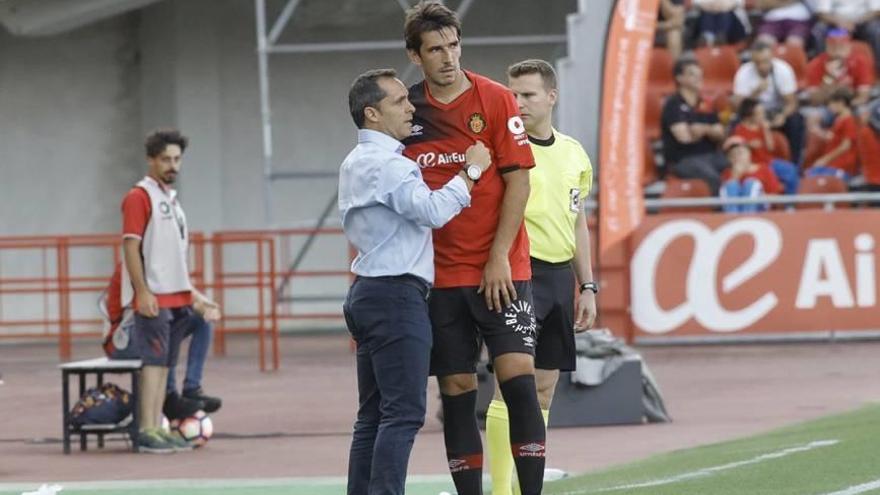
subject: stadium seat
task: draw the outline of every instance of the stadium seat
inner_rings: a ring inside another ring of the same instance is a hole
[[[651,139],[646,139],[643,151],[644,151],[644,162],[642,184],[643,187],[647,186],[658,180],[658,173],[654,151]]]
[[[666,98],[666,94],[649,87],[646,95],[645,106],[645,134],[648,139],[653,140],[661,139],[661,120],[663,104]]]
[[[739,54],[735,46],[715,46],[709,47],[698,48],[694,53],[697,60],[704,72],[704,90],[708,91],[721,92],[727,93],[731,91],[735,75],[740,66],[740,61]]]
[[[707,183],[700,179],[681,179],[667,176],[666,187],[661,197],[662,199],[685,198],[695,198],[712,197],[711,192]],[[702,206],[700,207],[668,208],[660,210],[666,212],[693,213],[710,212],[714,209],[708,206]]]
[[[807,136],[806,143],[803,155],[803,164],[804,168],[808,168],[819,158],[820,158],[826,141],[821,137],[808,131]]]
[[[803,48],[797,45],[786,44],[777,45],[774,54],[776,57],[785,61],[791,66],[795,74],[799,89],[803,88],[805,84],[806,69],[808,64],[808,58]]]
[[[649,68],[648,82],[649,90],[654,90],[664,93],[671,93],[675,91],[675,81],[673,73],[675,62],[669,51],[665,48],[659,47],[652,48],[651,61]]]
[[[798,190],[798,194],[834,194],[847,193],[848,189],[847,184],[842,179],[832,176],[818,176],[816,177],[805,177],[801,179]],[[821,209],[825,206],[820,203],[802,203],[797,205],[797,209]],[[836,203],[834,207],[836,209],[849,207],[849,203]]]
[[[785,135],[777,130],[772,133],[774,141],[774,157],[787,161],[791,161],[791,150],[789,142]]]
[[[861,168],[861,172],[868,184],[875,185],[879,183],[878,178],[880,178],[880,140],[871,126],[864,126],[860,131],[857,143],[859,152]]]

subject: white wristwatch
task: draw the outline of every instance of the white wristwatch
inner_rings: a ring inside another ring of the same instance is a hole
[[[469,179],[475,183],[478,182],[482,175],[482,169],[478,165],[470,164],[465,165],[465,172]]]

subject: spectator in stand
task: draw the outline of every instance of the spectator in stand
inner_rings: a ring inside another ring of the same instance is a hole
[[[859,131],[858,146],[861,164],[862,173],[866,183],[865,190],[873,192],[880,192],[880,102],[876,102],[872,106],[869,113],[867,125],[863,126]],[[873,202],[871,206],[880,206]]]
[[[761,22],[758,28],[758,39],[767,43],[783,42],[804,47],[811,31],[812,13],[803,0],[757,0],[756,5],[762,12]]]
[[[720,197],[727,198],[749,197],[753,198],[762,196],[764,192],[762,182],[754,176],[759,173],[761,166],[753,161],[750,149],[746,142],[738,136],[729,138],[724,144],[724,151],[731,165],[728,177],[720,191]],[[766,210],[766,205],[754,203],[741,205],[725,205],[721,208],[727,213],[753,213]]]
[[[693,0],[693,6],[699,9],[698,31],[701,43],[707,46],[738,43],[746,38],[750,32],[750,26],[747,14],[744,8],[744,0]]]
[[[861,54],[853,51],[849,33],[841,28],[828,31],[826,39],[826,50],[811,61],[807,67],[807,92],[812,105],[821,106],[827,103],[831,94],[842,88],[850,89],[854,94],[852,104],[857,107],[865,104],[869,101],[871,89],[875,81],[875,76],[872,70],[870,61]]]
[[[828,108],[835,117],[833,125],[830,131],[820,131],[825,142],[821,155],[804,174],[808,176],[831,175],[839,177],[847,181],[856,174],[858,166],[858,157],[857,142],[859,131],[859,125],[851,109],[853,98],[852,92],[844,87],[835,91],[829,99]]]
[[[788,138],[791,159],[795,163],[800,164],[805,141],[806,128],[803,116],[798,112],[797,83],[795,73],[789,64],[783,60],[774,57],[771,44],[759,40],[751,47],[751,61],[742,65],[738,70],[735,76],[731,101],[735,108],[739,107],[745,98],[754,98],[759,100],[766,110],[771,127],[780,131]]]
[[[683,4],[683,0],[660,0],[660,6],[658,14],[657,32],[658,44],[663,45],[668,49],[673,59],[677,59],[681,56],[683,49],[683,36],[686,14],[686,10]]]
[[[876,68],[880,62],[880,20],[880,0],[815,0],[815,11],[817,19],[813,32],[817,43],[817,49],[822,52],[825,48],[822,43],[831,29],[842,29],[853,34],[855,38],[865,41],[870,45],[874,54]]]
[[[687,58],[676,61],[674,73],[677,89],[665,102],[661,116],[661,126],[664,158],[669,171],[676,176],[684,179],[697,178],[705,181],[714,195],[718,194],[721,181],[721,174],[727,167],[727,160],[718,150],[717,146],[725,137],[724,129],[717,116],[707,104],[701,100],[700,94],[702,87],[702,70],[694,59]]]
[[[785,153],[779,149],[763,106],[757,99],[747,98],[741,102],[739,116],[741,120],[734,129],[732,135],[741,138],[750,150],[752,160],[762,168],[755,176],[762,183],[764,192],[771,194],[796,194],[799,182],[799,169],[796,165],[781,158]]]

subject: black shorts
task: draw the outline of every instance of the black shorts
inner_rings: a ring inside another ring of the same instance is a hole
[[[551,263],[532,258],[531,262],[534,305],[537,320],[538,340],[535,357],[535,367],[539,369],[569,371],[575,370],[576,352],[574,333],[575,276],[570,262],[558,263]]]
[[[478,287],[465,287],[432,289],[429,301],[429,307],[433,333],[433,344],[431,360],[431,375],[440,376],[467,373],[475,373],[482,342],[486,344],[491,359],[506,353],[516,352],[533,355],[536,344],[536,322],[532,299],[531,283],[527,281],[514,281],[518,298],[502,312],[490,311],[487,306],[484,295],[477,293]]]
[[[144,365],[166,367],[176,364],[179,354],[181,344],[189,327],[191,333],[192,321],[195,315],[191,305],[177,308],[164,308],[160,309],[157,317],[151,318],[135,313],[133,330],[132,334],[134,345],[132,351],[139,356]]]

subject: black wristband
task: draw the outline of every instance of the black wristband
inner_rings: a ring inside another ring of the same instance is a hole
[[[579,293],[583,293],[584,291],[589,290],[593,292],[594,294],[598,293],[599,289],[598,285],[593,281],[589,282],[587,282],[580,284],[579,289]]]

